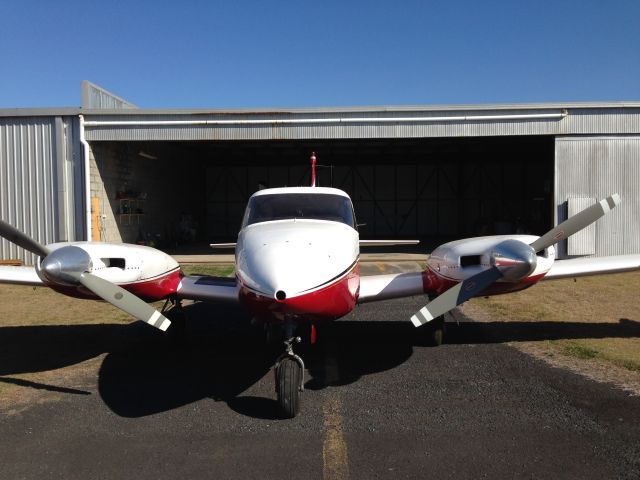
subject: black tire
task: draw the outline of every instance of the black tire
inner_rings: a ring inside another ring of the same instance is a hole
[[[168,336],[170,341],[173,343],[181,342],[185,338],[186,334],[186,315],[182,310],[172,309],[167,312],[165,316],[171,321],[171,324],[167,331]]]
[[[276,374],[276,382],[277,400],[280,408],[280,412],[283,418],[293,418],[298,414],[300,406],[301,400],[300,383],[301,385],[301,367],[295,359],[287,357],[279,363]]]

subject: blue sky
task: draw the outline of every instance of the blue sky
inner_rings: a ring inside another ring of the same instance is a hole
[[[0,0],[0,108],[79,106],[81,79],[89,80],[144,108],[215,108],[498,103],[518,102],[640,100],[640,1],[613,1],[424,1],[225,1],[61,1]]]

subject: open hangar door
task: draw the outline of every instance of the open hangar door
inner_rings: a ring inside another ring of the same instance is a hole
[[[333,186],[344,190],[352,197],[362,237],[370,239],[419,239],[429,247],[460,237],[519,232],[540,234],[552,227],[553,211],[554,137],[504,137],[421,139],[231,142],[208,144],[206,154],[210,160],[207,164],[206,218],[207,234],[210,241],[234,241],[248,197],[261,187],[299,186],[310,184],[310,153],[315,150],[318,160],[318,182],[320,186]]]
[[[421,250],[455,238],[489,234],[521,232],[539,234],[549,229],[553,221],[554,138],[549,136],[420,139],[281,141],[208,141],[92,142],[97,178],[91,194],[99,198],[102,212],[100,238],[105,241],[145,242],[170,250],[183,246],[207,248],[209,242],[235,241],[248,197],[261,187],[301,186],[310,184],[310,153],[316,151],[318,159],[318,182],[320,186],[332,186],[345,190],[353,200],[362,238],[371,239],[421,239]],[[132,198],[140,201],[126,203]]]
[[[165,249],[173,249],[180,245],[206,242],[205,218],[206,204],[206,157],[200,148],[191,148],[188,143],[166,142],[119,142],[91,142],[91,204],[94,229],[93,236],[94,240],[145,244]]]

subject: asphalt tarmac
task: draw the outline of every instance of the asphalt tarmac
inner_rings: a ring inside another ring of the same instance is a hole
[[[424,346],[420,334],[407,320],[423,300],[416,298],[360,306],[348,317],[320,330],[317,346],[298,348],[307,365],[301,413],[293,420],[277,419],[272,364],[278,352],[265,346],[240,309],[194,304],[184,342],[175,346],[146,324],[31,327],[4,330],[0,346],[21,350],[25,356],[9,356],[14,361],[0,366],[2,376],[70,365],[105,352],[94,387],[83,390],[66,384],[50,388],[57,399],[34,405],[18,415],[3,417],[0,426],[0,478],[94,479],[137,478],[243,479],[498,478],[570,478],[581,479],[640,478],[640,399],[622,391],[549,366],[502,343],[506,340],[536,338],[535,323],[516,329],[511,325],[471,323],[448,326],[448,343],[440,347]]]

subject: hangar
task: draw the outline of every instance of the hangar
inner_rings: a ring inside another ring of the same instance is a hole
[[[248,110],[143,110],[87,81],[82,83],[82,108],[0,110],[0,216],[43,243],[85,239],[149,243],[165,249],[205,246],[212,241],[234,241],[247,198],[262,186],[309,185],[309,155],[317,151],[320,184],[344,189],[353,198],[362,238],[420,238],[426,249],[453,238],[515,232],[541,233],[605,195],[618,191],[624,201],[622,207],[559,247],[560,256],[640,253],[637,217],[640,213],[640,103],[586,103],[450,106],[418,106]],[[0,258],[33,262],[32,256],[1,240]]]

